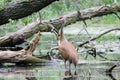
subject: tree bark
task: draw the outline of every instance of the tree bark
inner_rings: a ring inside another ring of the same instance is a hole
[[[60,19],[60,17],[46,21],[43,21],[42,24],[39,20],[35,20],[37,21],[30,23],[32,24],[29,24],[23,28],[12,34],[4,36],[0,38],[0,47],[9,46],[13,46],[17,44],[23,43],[26,39],[30,37],[35,33],[39,31],[47,31],[45,32],[51,31],[51,28],[49,24],[51,24],[58,30],[59,30],[63,21],[63,20]],[[64,17],[66,20],[66,26],[76,22],[78,21],[82,21],[87,19],[91,19],[91,18],[103,16],[109,14],[116,13],[114,12],[119,12],[120,10],[120,4],[115,4],[113,5],[101,6],[90,8],[84,10],[72,12],[72,13],[61,16]]]
[[[33,13],[38,11],[52,3],[53,2],[58,0],[16,0],[18,1],[11,2],[3,7],[3,8],[0,9],[0,25],[4,24],[9,22],[9,19],[12,19],[13,20],[22,18],[32,14]]]
[[[31,40],[28,46],[23,49],[19,51],[0,51],[0,62],[20,62],[29,63],[42,62],[47,62],[47,60],[37,58],[33,56],[32,55],[35,49],[37,44],[38,44],[40,37],[40,32],[38,32],[35,37]]]

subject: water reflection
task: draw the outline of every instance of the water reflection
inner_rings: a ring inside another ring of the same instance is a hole
[[[37,80],[36,77],[26,77],[26,80]]]
[[[74,75],[73,73],[72,75],[71,70],[66,70],[64,74],[66,76],[62,79],[65,80],[80,80],[78,79],[78,75],[75,69]]]
[[[34,70],[33,72],[34,66],[33,68],[29,67],[6,67],[4,68],[0,68],[0,80],[2,79],[3,80],[37,80],[34,74]]]
[[[118,80],[112,75],[114,74],[110,73],[105,75],[109,76],[111,79],[112,80]]]
[[[106,75],[110,77],[111,79],[112,80],[117,80],[113,75],[114,70],[113,72],[113,70],[117,67],[119,67],[119,64],[114,64],[114,65],[110,67],[110,68],[106,70]]]

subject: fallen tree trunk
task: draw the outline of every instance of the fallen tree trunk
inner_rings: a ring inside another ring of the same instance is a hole
[[[32,39],[28,46],[23,49],[19,51],[0,51],[0,62],[28,62],[26,63],[32,62],[30,63],[35,62],[33,63],[38,62],[47,62],[47,60],[37,58],[33,56],[32,55],[35,49],[37,44],[38,44],[40,37],[40,32],[38,32],[35,37],[35,38]]]
[[[58,0],[16,0],[18,1],[14,1],[9,3],[2,8],[0,8],[0,25],[4,24],[9,22],[9,19],[12,19],[13,20],[22,18],[32,14],[33,13],[38,11],[52,3],[53,2]]]
[[[61,25],[63,21],[59,18],[61,17],[58,18],[49,20],[50,21],[43,21],[42,23],[38,20],[30,24],[29,24],[23,28],[12,34],[8,35],[5,36],[0,38],[0,47],[9,46],[13,46],[17,44],[23,43],[26,39],[30,37],[35,33],[40,30],[41,31],[45,31],[47,32],[51,30],[51,27],[49,26],[50,22],[57,30],[59,30]],[[78,13],[78,11],[62,16],[66,18],[66,26],[76,22],[78,21],[82,21],[88,19],[95,18],[93,17],[98,17],[109,14],[115,13],[115,11],[119,12],[120,10],[120,4],[116,4],[112,5],[102,6],[91,8],[90,8],[83,10],[79,11]]]

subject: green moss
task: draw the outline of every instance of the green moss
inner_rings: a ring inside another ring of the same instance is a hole
[[[40,59],[32,56],[27,56],[29,57],[26,57],[25,61],[28,62],[32,62],[30,63],[34,62],[32,63],[38,62],[43,63],[41,62],[46,62],[48,61],[44,59]]]
[[[7,39],[7,40],[1,42],[0,40],[0,45],[2,45],[6,44],[6,43],[11,41],[11,39]]]

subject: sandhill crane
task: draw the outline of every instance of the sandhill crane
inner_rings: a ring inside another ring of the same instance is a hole
[[[66,61],[69,61],[69,69],[71,69],[71,63],[74,64],[75,68],[76,68],[77,63],[78,65],[78,55],[76,50],[72,43],[67,40],[64,35],[63,30],[64,25],[65,27],[66,22],[66,18],[64,17],[59,18],[64,20],[62,20],[63,22],[61,26],[61,28],[59,32],[59,41],[58,48],[60,53],[64,59],[65,65],[65,69],[66,67]]]

